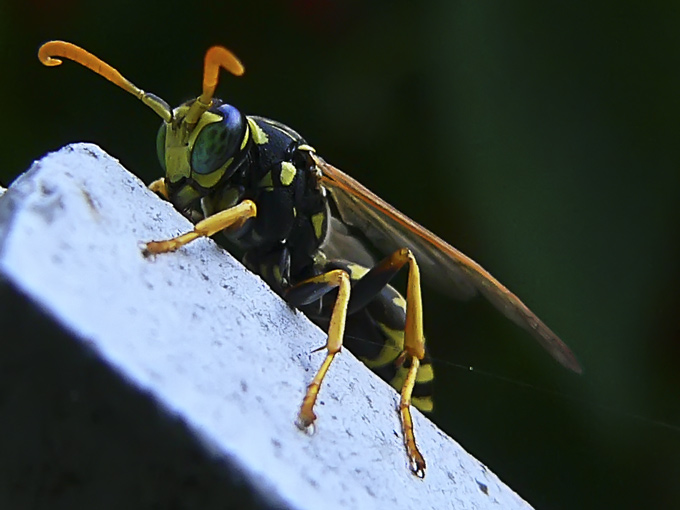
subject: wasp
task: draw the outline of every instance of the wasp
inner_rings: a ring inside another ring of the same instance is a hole
[[[344,345],[400,392],[399,411],[404,443],[411,471],[422,479],[427,465],[416,444],[410,406],[431,412],[433,370],[425,344],[421,292],[421,269],[456,298],[467,299],[481,293],[505,316],[531,334],[560,364],[580,374],[579,363],[568,347],[528,307],[480,265],[381,199],[347,174],[325,161],[297,132],[283,124],[263,117],[246,115],[214,96],[221,67],[236,76],[244,74],[244,66],[228,49],[216,45],[205,54],[202,94],[174,109],[158,96],[139,89],[112,67],[80,47],[59,40],[42,44],[38,57],[45,66],[57,66],[63,57],[81,64],[137,97],[163,119],[157,137],[157,153],[165,175],[149,186],[195,223],[193,230],[174,238],[146,243],[144,252],[149,255],[175,251],[193,240],[221,233],[227,249],[240,255],[245,266],[262,277],[280,295],[328,332],[325,359],[308,386],[298,414],[298,426],[305,430],[315,423],[314,407],[325,376],[334,358]],[[406,298],[389,284],[402,268],[408,269]],[[386,257],[376,262],[367,246],[376,246]]]

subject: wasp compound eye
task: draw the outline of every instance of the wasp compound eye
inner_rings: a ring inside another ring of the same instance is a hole
[[[202,129],[195,142],[191,155],[191,167],[193,172],[202,175],[209,174],[219,169],[231,158],[236,156],[242,144],[246,129],[246,122],[240,111],[230,105],[221,105],[216,111],[223,117],[220,121],[209,124]]]
[[[166,155],[165,157],[166,149],[167,127],[166,123],[162,123],[157,134],[156,142],[157,156],[159,160],[162,169],[166,172]]]

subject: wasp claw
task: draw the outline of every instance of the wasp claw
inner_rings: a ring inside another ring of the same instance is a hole
[[[310,435],[314,435],[316,431],[315,421],[316,417],[312,411],[311,416],[305,415],[301,412],[298,417],[295,423],[300,430],[305,432]]]
[[[142,242],[141,242],[137,244],[144,257],[148,258],[155,254],[148,248],[148,243]]]

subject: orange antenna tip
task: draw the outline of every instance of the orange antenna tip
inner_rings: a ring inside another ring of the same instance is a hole
[[[42,45],[39,49],[38,56],[41,63],[46,66],[57,66],[62,64],[62,60],[57,58],[53,58],[53,55],[57,55],[60,54],[59,50],[63,44],[68,44],[61,41],[51,41]]]
[[[202,93],[193,104],[190,109],[185,118],[188,125],[192,125],[196,123],[203,113],[210,107],[218,81],[220,68],[223,68],[236,76],[240,76],[245,72],[245,68],[238,58],[229,50],[221,46],[212,46],[206,53],[204,63],[204,73]]]

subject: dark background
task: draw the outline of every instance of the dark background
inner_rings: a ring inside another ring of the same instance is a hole
[[[240,56],[247,68],[244,78],[223,77],[217,94],[247,112],[280,120],[302,133],[321,155],[480,262],[527,303],[572,347],[586,370],[581,378],[565,371],[523,333],[481,300],[462,305],[425,289],[427,339],[437,362],[437,423],[538,509],[680,508],[680,327],[679,306],[680,146],[677,141],[680,110],[680,6],[675,2],[504,2],[440,0],[436,2],[272,0],[253,2],[160,2],[8,1],[0,4],[0,54],[2,99],[0,179],[6,185],[35,159],[72,141],[95,142],[148,182],[159,175],[154,142],[159,119],[135,99],[72,62],[53,70],[40,65],[35,54],[40,43],[56,37],[78,43],[118,68],[136,84],[175,105],[200,93],[203,52],[212,44],[225,44]]]

